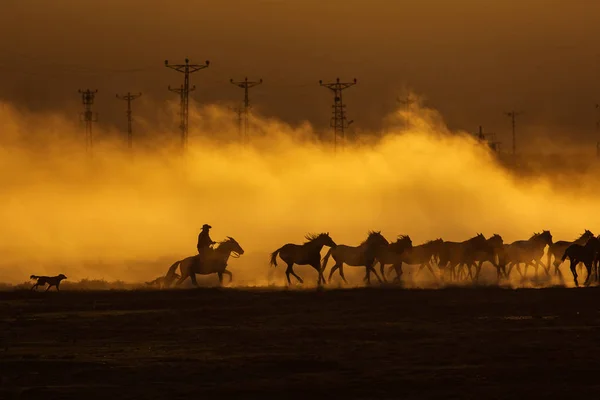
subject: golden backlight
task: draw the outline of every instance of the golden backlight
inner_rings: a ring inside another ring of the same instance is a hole
[[[380,230],[390,241],[400,234],[409,234],[415,245],[437,237],[460,242],[482,232],[486,237],[499,232],[506,242],[527,238],[535,231],[550,229],[556,239],[573,239],[586,228],[596,232],[600,224],[596,200],[572,187],[559,191],[544,178],[523,180],[499,165],[490,151],[468,134],[449,131],[436,111],[422,108],[409,115],[412,127],[404,128],[405,113],[400,111],[389,117],[391,127],[387,135],[374,142],[375,132],[333,154],[332,144],[315,141],[316,134],[308,124],[296,128],[275,120],[254,118],[251,145],[242,146],[237,140],[221,141],[238,135],[234,116],[214,106],[194,110],[194,115],[204,115],[200,130],[192,130],[187,156],[181,157],[172,146],[162,151],[136,151],[133,158],[120,143],[100,141],[91,160],[82,149],[83,130],[60,115],[23,115],[8,105],[0,106],[1,145],[0,150],[0,252],[0,282],[24,282],[30,274],[66,274],[71,281],[87,278],[141,282],[162,275],[175,260],[194,254],[197,234],[204,223],[211,223],[213,240],[233,236],[247,253],[229,263],[236,285],[283,284],[283,268],[272,269],[268,264],[268,254],[287,242],[302,243],[305,233],[328,231],[338,244],[358,245],[370,230]],[[317,277],[309,267],[296,267],[297,272],[311,282]],[[364,270],[357,270],[352,280],[360,283]],[[96,129],[94,133],[98,138],[109,133]]]

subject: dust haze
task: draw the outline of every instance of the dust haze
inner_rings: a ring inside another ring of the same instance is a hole
[[[415,245],[431,239],[465,240],[482,231],[486,237],[499,232],[507,242],[528,238],[532,232],[550,229],[556,239],[573,239],[585,229],[595,229],[600,223],[593,191],[579,191],[577,184],[561,189],[548,177],[520,178],[518,173],[501,165],[494,153],[468,133],[448,130],[441,115],[433,109],[416,107],[410,115],[401,109],[387,117],[388,133],[365,132],[335,154],[331,142],[319,139],[309,123],[290,125],[275,119],[256,116],[251,120],[252,136],[249,146],[240,144],[235,118],[229,110],[213,105],[192,105],[189,154],[180,156],[176,130],[160,150],[139,150],[129,154],[122,140],[102,140],[95,148],[93,160],[85,155],[81,127],[63,115],[22,112],[5,103],[0,108],[0,128],[3,132],[0,162],[1,210],[0,250],[2,254],[0,273],[1,282],[22,282],[31,274],[66,274],[70,280],[98,279],[140,282],[162,275],[173,261],[195,253],[196,238],[202,224],[211,223],[213,240],[235,237],[247,254],[230,262],[235,285],[258,286],[283,283],[283,269],[268,267],[268,254],[287,242],[302,243],[305,233],[328,231],[337,243],[358,245],[370,230],[380,230],[390,240],[401,234],[409,234]],[[313,277],[308,267],[297,267],[300,276]],[[350,267],[358,283],[365,270]],[[94,131],[97,136],[110,137],[110,132]]]

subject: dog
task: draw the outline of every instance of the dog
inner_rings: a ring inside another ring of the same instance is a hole
[[[31,290],[37,290],[38,285],[44,286],[48,283],[47,291],[53,286],[57,287],[56,288],[59,292],[59,286],[61,281],[68,278],[63,274],[59,274],[61,275],[51,277],[45,276],[41,276],[31,275],[29,279],[37,279],[36,284],[32,286]]]

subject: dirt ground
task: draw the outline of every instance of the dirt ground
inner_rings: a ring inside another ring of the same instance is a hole
[[[338,290],[278,290],[202,289],[162,291],[64,291],[60,293],[0,292],[0,398],[120,399],[195,398],[479,398],[594,398],[600,391],[599,375],[600,345],[600,289],[548,289],[450,288],[438,290],[405,290],[390,288]]]

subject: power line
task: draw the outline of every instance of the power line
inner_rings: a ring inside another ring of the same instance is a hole
[[[141,93],[133,94],[129,92],[125,95],[121,95],[117,94],[116,97],[119,99],[127,101],[127,109],[126,113],[128,122],[128,148],[131,150],[133,147],[133,142],[132,119],[132,115],[131,102],[141,96]]]
[[[169,85],[169,90],[180,94],[180,120],[181,140],[182,150],[186,149],[188,141],[189,102],[189,92],[195,90],[195,86],[190,88],[189,77],[190,74],[196,72],[209,66],[209,61],[207,60],[205,64],[189,64],[189,59],[185,58],[185,64],[178,64],[170,65],[166,59],[165,62],[165,66],[179,72],[184,74],[184,83],[180,88],[172,89]]]
[[[235,81],[232,79],[230,79],[230,83],[244,89],[244,106],[243,110],[244,118],[244,137],[243,141],[248,142],[249,138],[249,111],[250,107],[249,96],[249,89],[263,83],[262,78],[258,81],[248,81],[247,76],[244,81]]]
[[[84,106],[84,111],[81,115],[85,124],[86,146],[85,144],[86,151],[93,157],[93,143],[92,124],[98,121],[97,113],[92,112],[91,107],[94,103],[95,95],[99,90],[92,90],[88,89],[84,91],[78,90],[82,97],[82,103]]]
[[[512,126],[512,155],[516,157],[516,117],[522,114],[522,112],[517,112],[513,111],[504,113],[511,118]]]
[[[337,77],[336,82],[330,83],[323,83],[322,79],[319,82],[320,86],[323,86],[334,92],[333,116],[331,120],[331,125],[334,129],[334,151],[337,151],[337,140],[339,135],[343,147],[345,138],[344,131],[353,121],[347,121],[345,113],[345,105],[342,100],[342,91],[352,86],[356,85],[357,81],[356,78],[351,82],[341,82]]]

